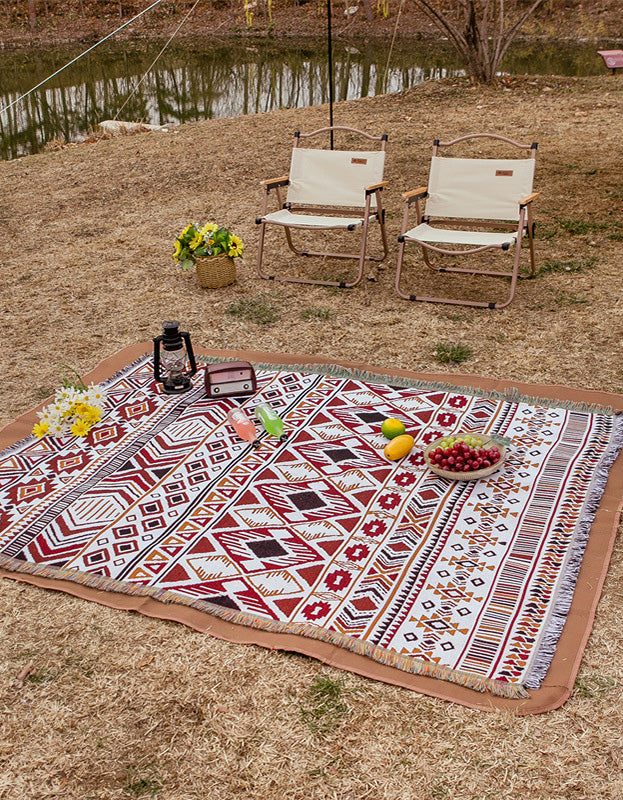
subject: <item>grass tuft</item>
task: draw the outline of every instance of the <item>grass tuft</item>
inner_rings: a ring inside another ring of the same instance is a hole
[[[270,296],[262,295],[258,298],[241,299],[230,304],[226,309],[226,313],[231,316],[246,322],[251,322],[260,325],[268,325],[280,320],[280,311]]]
[[[134,798],[149,797],[154,798],[157,792],[162,788],[163,783],[156,771],[151,767],[143,768],[132,767],[128,769],[126,782],[123,789],[127,794]]]
[[[588,235],[588,234],[605,230],[609,227],[607,223],[597,223],[582,219],[566,218],[564,217],[557,220],[558,225],[562,230],[571,235]]]
[[[320,675],[315,677],[308,692],[306,703],[298,703],[302,719],[312,732],[319,734],[324,734],[333,728],[337,723],[341,715],[347,712],[348,708],[343,701],[344,685],[341,679],[335,680],[327,676]]]
[[[544,265],[540,267],[536,270],[535,277],[538,277],[544,274],[557,273],[570,273],[583,272],[592,268],[597,261],[596,257],[588,257],[586,258],[566,261],[547,259]]]
[[[601,697],[609,693],[617,684],[615,680],[611,678],[593,674],[593,675],[580,676],[576,681],[574,688],[574,695],[578,697],[591,698],[596,698]]]
[[[302,319],[307,321],[312,319],[327,320],[333,316],[333,312],[329,309],[312,306],[303,309],[300,315]]]
[[[562,291],[556,295],[554,299],[556,304],[561,305],[578,305],[585,304],[589,302],[588,298],[582,297],[572,292]]]
[[[433,350],[433,356],[436,361],[443,363],[451,363],[458,364],[463,362],[472,357],[472,350],[466,345],[458,343],[437,343]]]

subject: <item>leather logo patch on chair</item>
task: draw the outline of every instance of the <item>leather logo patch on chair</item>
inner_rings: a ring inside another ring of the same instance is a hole
[[[363,164],[363,165],[367,164],[367,159],[363,158],[352,158],[351,161],[352,164]]]
[[[513,170],[496,170],[495,175],[497,176],[512,177],[513,175]]]

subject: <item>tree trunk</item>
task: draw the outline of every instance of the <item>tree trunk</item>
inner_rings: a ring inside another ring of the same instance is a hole
[[[374,18],[374,15],[372,7],[371,0],[363,0],[363,4],[365,16],[368,22],[373,22]]]
[[[28,0],[28,10],[30,26],[31,31],[34,32],[36,28],[36,17],[35,4],[35,0]]]

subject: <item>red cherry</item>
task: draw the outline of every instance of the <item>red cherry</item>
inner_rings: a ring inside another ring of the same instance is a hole
[[[481,466],[484,468],[488,468],[488,467],[492,466],[492,464],[490,460],[488,459],[484,459]]]

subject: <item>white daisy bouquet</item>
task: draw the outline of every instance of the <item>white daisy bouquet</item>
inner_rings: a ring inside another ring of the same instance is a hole
[[[38,413],[39,421],[34,427],[32,431],[35,437],[40,438],[46,435],[57,436],[65,436],[70,434],[79,437],[83,437],[87,435],[93,426],[101,420],[106,397],[105,391],[98,385],[85,385],[81,378],[77,374],[75,379],[64,379],[62,388],[56,392],[53,402]]]

